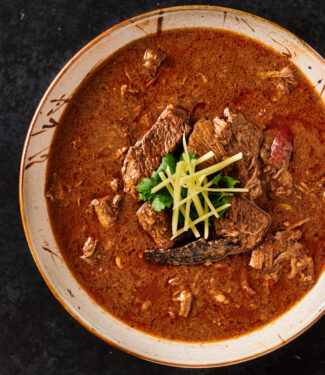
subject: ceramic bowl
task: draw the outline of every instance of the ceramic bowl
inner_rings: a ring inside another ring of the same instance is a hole
[[[91,71],[106,58],[128,43],[149,34],[176,28],[191,27],[210,27],[235,31],[260,41],[289,57],[310,80],[321,96],[325,97],[324,87],[325,61],[303,41],[278,25],[250,14],[231,9],[208,6],[184,6],[153,11],[134,17],[115,26],[103,33],[88,44],[69,61],[55,78],[42,99],[33,118],[27,135],[22,157],[20,175],[20,199],[21,213],[25,232],[31,252],[42,276],[54,295],[71,315],[90,331],[108,343],[136,356],[152,361],[175,366],[202,367],[226,365],[248,360],[267,353],[287,343],[312,325],[324,312],[325,273],[323,273],[317,283],[302,300],[286,313],[271,323],[257,330],[237,338],[211,343],[183,343],[155,337],[130,327],[115,318],[97,305],[79,285],[62,259],[51,229],[44,192],[47,157],[56,125],[70,97]]]

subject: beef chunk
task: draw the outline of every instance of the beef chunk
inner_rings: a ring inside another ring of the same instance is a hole
[[[83,256],[82,254],[81,259],[86,260],[86,261],[93,256],[95,250],[97,246],[98,241],[93,238],[94,237],[89,236],[85,242],[82,250],[83,252]]]
[[[114,193],[117,193],[118,191],[122,191],[123,188],[121,180],[117,178],[113,178],[109,181],[109,185],[111,189]]]
[[[274,267],[275,259],[280,256],[276,263],[281,263],[282,259],[288,259],[287,255],[293,251],[299,250],[302,246],[298,242],[301,237],[301,230],[288,230],[277,232],[275,236],[270,234],[266,239],[260,246],[253,250],[251,258],[249,265],[254,268],[261,270],[265,270],[269,272],[275,271]],[[291,250],[286,254],[286,249]],[[279,255],[284,254],[281,256]]]
[[[313,259],[304,252],[303,246],[299,241],[301,237],[301,230],[287,230],[277,232],[273,238],[269,238],[259,247],[253,250],[251,260],[249,265],[254,268],[266,271],[269,278],[271,278],[277,281],[286,263],[290,262],[290,272],[287,278],[292,279],[298,276],[300,281],[304,283],[311,283],[314,279],[314,264]]]
[[[263,134],[261,130],[253,124],[246,121],[245,117],[241,114],[231,113],[227,107],[224,112],[226,120],[226,124],[218,119],[214,119],[220,142],[224,143],[224,146],[227,152],[227,156],[233,155],[239,152],[243,152],[243,159],[235,163],[234,167],[234,174],[244,186],[250,189],[249,194],[250,198],[253,199],[257,198],[262,192],[261,183],[259,178],[260,170],[259,154],[261,142],[263,138]],[[229,134],[233,134],[230,138]]]
[[[266,271],[271,272],[273,265],[274,254],[275,249],[274,246],[273,235],[269,234],[266,238],[258,247],[253,250],[249,264],[252,267],[259,270],[263,270],[262,269]]]
[[[166,209],[160,212],[155,211],[152,207],[150,202],[145,202],[140,208],[137,213],[139,223],[143,229],[149,233],[156,243],[159,248],[168,248],[174,245],[175,241],[171,240],[172,234],[171,222],[171,218]]]
[[[219,220],[214,219],[215,232],[216,236],[231,240],[231,241],[240,245],[236,253],[250,250],[257,246],[263,239],[269,227],[271,219],[269,215],[252,202],[243,197],[233,196],[231,199],[231,206]]]
[[[208,167],[210,165],[214,164],[223,160],[227,153],[222,144],[217,136],[215,126],[212,121],[206,119],[202,119],[194,124],[193,130],[189,138],[188,143],[188,150],[193,153],[194,153],[199,157],[210,151],[214,152],[215,156],[206,162],[202,164],[202,168]]]
[[[162,50],[159,48],[148,48],[145,52],[143,57],[144,61],[144,66],[148,71],[148,72],[152,77],[156,76],[158,69],[163,62],[166,58],[166,53]]]
[[[296,83],[296,79],[294,74],[292,70],[288,65],[279,71],[274,71],[262,72],[258,75],[263,79],[272,79],[274,82],[274,88],[269,92],[269,96],[272,102],[275,102],[279,100],[284,97],[286,97],[290,94],[292,86]]]
[[[270,224],[270,216],[252,202],[244,198],[236,197],[232,197],[232,205],[227,211],[219,220],[215,222],[216,235],[217,240],[207,241],[202,238],[198,240],[179,247],[171,248],[162,248],[158,250],[145,250],[144,257],[148,262],[160,264],[187,265],[192,265],[217,261],[229,255],[234,255],[242,252],[251,250],[261,242]]]
[[[275,78],[280,79],[288,83],[289,84],[293,84],[297,81],[296,80],[295,76],[290,66],[287,66],[285,67],[279,71],[272,71],[264,72],[260,73],[260,77],[264,79],[268,79]]]
[[[173,152],[181,141],[183,134],[187,135],[190,131],[189,118],[189,114],[181,108],[175,107],[169,104],[159,117],[157,121],[147,133],[130,148],[124,161],[122,172],[124,183],[125,191],[132,194],[137,199],[138,193],[135,186],[145,177],[151,177],[152,172],[158,168],[163,157],[169,152]]]
[[[250,260],[249,265],[254,268],[260,270],[262,269],[265,261],[266,254],[268,254],[272,252],[272,247],[266,246],[267,242],[266,241],[259,246],[259,247],[252,251],[251,259]]]
[[[96,214],[101,225],[106,229],[110,227],[117,221],[118,213],[118,209],[122,198],[122,194],[117,194],[112,199],[112,196],[108,196],[98,199],[94,199],[89,206],[93,206]]]
[[[225,157],[234,155],[239,152],[243,152],[243,159],[239,161],[231,167],[233,176],[239,179],[244,186],[250,189],[249,195],[252,200],[262,194],[261,183],[259,179],[260,171],[259,153],[263,135],[262,131],[254,125],[246,121],[245,117],[241,114],[231,113],[227,107],[224,112],[225,120],[217,117],[212,122],[208,120],[200,120],[194,125],[194,129],[189,138],[188,147],[190,151],[200,156],[209,151],[215,152],[215,157],[208,162],[213,163],[222,161]]]

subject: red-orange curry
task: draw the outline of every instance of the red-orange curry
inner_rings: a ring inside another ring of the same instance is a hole
[[[111,314],[131,326],[161,337],[187,341],[219,340],[243,334],[266,324],[293,306],[315,283],[324,268],[324,182],[324,147],[325,107],[309,82],[288,57],[280,54],[256,41],[231,32],[202,28],[175,30],[143,38],[127,45],[110,57],[90,75],[72,97],[58,125],[50,151],[45,192],[52,226],[60,251],[75,277],[90,295]],[[242,186],[250,186],[250,193],[231,197],[232,207],[213,225],[214,233],[208,243],[185,235],[179,243],[170,240],[170,218],[167,210],[157,214],[149,204],[138,200],[136,185],[143,177],[148,177],[159,165],[165,153],[178,150],[183,132],[187,134],[188,147],[199,156],[212,149],[218,162],[240,150],[244,153],[243,162],[228,173],[240,180]],[[221,241],[224,247],[232,246],[228,255],[216,261],[203,257],[215,241]],[[196,259],[190,257],[183,263],[184,249]],[[203,258],[197,257],[198,244]],[[180,255],[175,259],[175,247]]]

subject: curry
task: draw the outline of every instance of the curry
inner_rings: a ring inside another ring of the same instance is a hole
[[[72,273],[88,294],[110,313],[130,326],[160,337],[185,341],[208,341],[226,339],[246,333],[265,325],[289,309],[311,289],[324,269],[325,212],[324,207],[324,152],[325,106],[310,83],[289,58],[252,39],[227,31],[201,28],[173,30],[134,41],[112,55],[91,74],[73,95],[56,129],[49,156],[45,191],[52,228],[59,248]],[[236,161],[219,170],[219,164],[238,154]]]

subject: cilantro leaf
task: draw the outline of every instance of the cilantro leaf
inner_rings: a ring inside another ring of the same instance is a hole
[[[165,203],[160,200],[159,196],[156,196],[152,201],[152,208],[156,211],[161,212],[165,207]]]
[[[234,188],[236,184],[240,183],[240,181],[233,178],[234,177],[228,176],[223,176],[223,175],[219,173],[213,179],[213,184],[217,186],[219,188]]]
[[[156,172],[159,176],[160,171],[165,173],[168,167],[169,167],[170,170],[172,174],[174,174],[176,169],[176,164],[178,161],[176,157],[172,154],[171,153],[167,153],[163,159],[161,164],[157,170]]]
[[[140,194],[140,199],[145,201],[150,200],[154,197],[153,196],[151,193],[152,188],[157,185],[156,184],[155,181],[148,178],[144,178],[136,187]]]
[[[164,203],[167,208],[171,207],[173,200],[172,196],[171,196],[166,188],[164,188],[157,192],[156,195],[160,201]]]
[[[152,173],[152,178],[144,178],[136,187],[140,194],[139,195],[140,199],[144,201],[151,201],[153,209],[159,212],[166,208],[170,208],[173,202],[173,199],[166,188],[162,189],[157,192],[153,194],[150,191],[162,181],[159,175],[160,171],[166,173],[168,167],[173,175],[176,168],[177,158],[172,154],[168,152],[162,160],[162,162],[158,169]]]
[[[223,176],[220,181],[220,183],[221,187],[230,188],[234,188],[236,184],[240,183],[240,181],[238,180],[236,180],[230,176]]]
[[[215,176],[214,175],[212,182],[213,180],[213,184],[214,184],[218,187],[219,187],[219,183],[222,177],[222,176],[220,173],[218,174]]]

